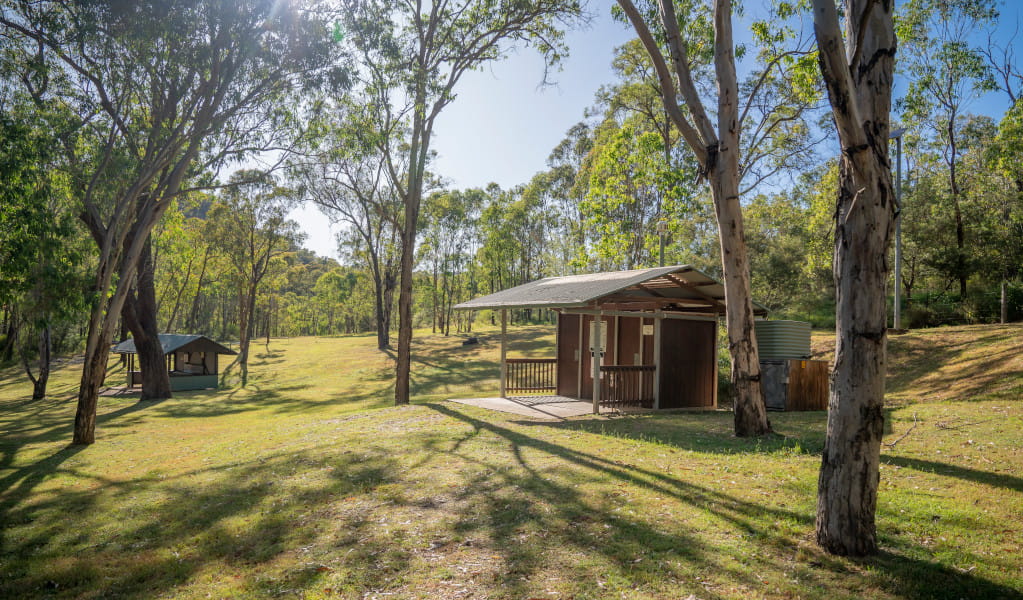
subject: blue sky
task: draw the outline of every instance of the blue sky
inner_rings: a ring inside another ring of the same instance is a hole
[[[632,28],[611,20],[609,2],[590,3],[595,17],[588,30],[571,32],[566,36],[570,52],[560,72],[552,74],[557,86],[538,88],[543,76],[543,61],[537,53],[527,49],[518,51],[505,60],[488,66],[485,70],[467,74],[458,85],[456,99],[438,118],[432,147],[439,154],[431,169],[445,178],[453,188],[482,187],[493,181],[505,189],[526,182],[537,172],[546,169],[546,157],[571,126],[583,119],[584,110],[593,104],[594,95],[600,86],[614,81],[610,66],[613,50],[633,37]],[[318,209],[307,205],[291,213],[309,236],[304,245],[318,254],[337,257],[334,231]],[[1020,0],[1009,0],[1000,7],[1002,15],[996,35],[997,39],[1008,39],[1017,28],[1021,14]],[[1004,94],[998,93],[974,101],[967,106],[968,112],[988,114],[998,119],[1009,104]],[[735,33],[740,42],[749,28],[741,22],[736,22]],[[1023,59],[1023,24],[1016,41]],[[896,97],[906,92],[896,80]]]
[[[582,120],[585,108],[593,104],[594,95],[600,86],[613,80],[610,65],[614,49],[632,38],[632,32],[623,24],[612,21],[608,4],[592,9],[595,14],[589,29],[566,34],[570,55],[563,63],[561,71],[551,75],[558,86],[539,88],[543,75],[543,60],[535,51],[524,49],[481,71],[466,74],[456,89],[457,97],[438,118],[432,147],[439,155],[431,169],[445,178],[453,188],[482,187],[493,181],[505,188],[526,182],[537,172],[546,169],[546,158],[572,125]],[[304,245],[318,254],[336,257],[334,235],[329,224],[316,207],[307,206],[292,213],[308,236]]]

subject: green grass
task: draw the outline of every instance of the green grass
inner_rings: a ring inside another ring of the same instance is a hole
[[[883,449],[878,521],[882,553],[863,561],[826,556],[812,542],[817,468],[824,439],[824,413],[771,413],[777,437],[759,441],[733,438],[730,413],[652,414],[542,422],[441,401],[445,398],[495,394],[498,376],[496,335],[487,330],[481,346],[461,347],[459,339],[421,334],[417,342],[412,407],[391,408],[390,357],[375,350],[373,336],[279,340],[256,347],[248,388],[178,394],[170,401],[143,404],[129,398],[102,398],[95,445],[69,447],[77,371],[73,363],[57,371],[50,400],[31,403],[29,386],[15,369],[0,374],[0,598],[688,598],[1023,598],[1023,425],[1020,326],[985,326],[926,331],[893,338],[887,444]],[[513,354],[550,355],[554,336],[549,328],[514,328]],[[821,336],[814,344],[826,355],[829,340]]]

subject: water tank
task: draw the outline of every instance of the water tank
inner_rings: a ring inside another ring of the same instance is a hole
[[[810,348],[811,326],[809,322],[782,320],[762,320],[755,322],[756,334],[760,360],[783,359],[797,359],[810,357],[811,352]]]

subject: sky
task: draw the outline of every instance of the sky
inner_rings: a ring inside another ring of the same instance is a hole
[[[533,50],[523,49],[481,71],[467,73],[456,87],[456,98],[437,119],[432,147],[438,155],[430,170],[445,178],[450,188],[484,187],[493,181],[505,189],[526,182],[536,173],[546,168],[546,159],[571,126],[583,119],[585,109],[593,105],[596,90],[615,79],[610,65],[614,49],[634,37],[631,27],[611,20],[609,2],[591,2],[592,21],[587,29],[567,33],[566,40],[570,53],[560,71],[550,75],[557,85],[550,87],[539,87],[543,77],[543,59]],[[308,236],[303,245],[318,254],[337,258],[335,234],[337,230],[317,208],[306,204],[291,213]],[[1019,29],[1017,45],[1023,47],[1022,3],[1018,0],[1009,0],[1000,5],[1001,17],[996,34],[996,39],[1007,40]],[[1009,105],[1004,94],[994,92],[972,102],[965,107],[970,112],[1000,117]],[[735,24],[735,35],[740,43],[749,28],[740,22]],[[896,97],[905,93],[905,82],[896,78]]]
[[[632,29],[611,20],[609,3],[593,2],[594,18],[588,29],[565,34],[570,53],[560,71],[549,76],[558,85],[540,88],[545,68],[541,56],[533,50],[523,49],[481,71],[467,73],[456,87],[456,98],[437,119],[432,147],[439,155],[430,168],[445,178],[451,188],[482,187],[493,181],[505,189],[526,182],[536,173],[546,169],[546,159],[571,126],[583,119],[585,109],[593,104],[596,90],[614,79],[610,65],[614,49],[632,38]],[[336,230],[317,208],[307,204],[291,213],[308,236],[303,245],[319,255],[337,257],[335,235]]]

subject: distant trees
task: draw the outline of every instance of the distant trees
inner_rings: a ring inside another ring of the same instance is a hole
[[[480,190],[468,190],[464,192],[456,191],[434,193],[427,198],[423,207],[419,265],[429,276],[430,303],[433,331],[449,335],[454,317],[453,306],[459,301],[468,300],[479,291],[472,263],[480,241],[479,216],[487,196]]]
[[[346,14],[345,26],[360,61],[364,87],[376,111],[375,121],[382,124],[379,148],[386,158],[388,173],[402,203],[398,341],[396,371],[395,404],[409,403],[415,254],[421,204],[423,199],[434,126],[443,109],[454,100],[456,87],[464,74],[498,59],[516,45],[535,47],[551,65],[563,53],[561,28],[578,20],[582,10],[577,0],[530,0],[512,3],[493,3],[476,0],[441,0],[425,4],[408,0],[396,3],[358,1],[342,3]],[[403,145],[391,143],[395,136],[402,136]]]
[[[960,297],[965,297],[972,267],[967,249],[966,230],[963,203],[960,127],[966,105],[982,92],[997,89],[990,68],[981,49],[972,46],[970,39],[977,31],[993,24],[998,14],[993,0],[912,0],[904,5],[897,23],[900,46],[899,68],[908,76],[909,88],[904,101],[906,106],[905,115],[925,141],[936,148],[946,166],[947,185],[945,192],[954,220],[955,248],[947,255],[946,264],[958,281]]]
[[[57,98],[69,110],[68,123],[59,135],[71,183],[81,214],[98,247],[93,299],[73,442],[83,445],[94,442],[97,395],[105,377],[108,348],[153,227],[181,191],[191,175],[222,164],[231,158],[282,144],[281,134],[290,133],[287,95],[327,66],[325,28],[315,10],[290,11],[269,0],[242,2],[204,2],[182,0],[149,4],[89,3],[4,3],[0,18],[8,47],[25,66],[22,83],[38,103]],[[153,342],[144,335],[136,344]]]
[[[305,199],[315,203],[332,221],[343,225],[344,231],[339,238],[340,249],[357,264],[364,265],[369,271],[373,285],[377,348],[383,350],[391,348],[390,339],[394,293],[397,288],[400,247],[401,198],[392,180],[397,173],[399,180],[403,175],[406,163],[393,161],[391,145],[401,143],[402,139],[388,130],[388,122],[376,120],[381,115],[369,106],[361,105],[356,101],[342,101],[323,111],[318,119],[319,134],[310,139],[308,152],[292,166]]]
[[[256,173],[242,171],[235,174],[235,184],[227,188],[212,204],[209,215],[210,235],[227,264],[230,280],[237,291],[239,351],[236,363],[240,368],[243,385],[247,382],[249,350],[257,299],[264,281],[276,259],[303,239],[296,223],[286,217],[290,208],[289,191],[278,187],[272,178]]]

